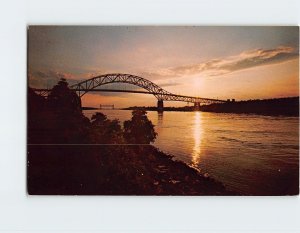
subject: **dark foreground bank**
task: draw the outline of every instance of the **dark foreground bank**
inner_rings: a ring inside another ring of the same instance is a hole
[[[205,177],[194,169],[179,161],[173,161],[171,156],[165,154],[152,146],[123,146],[28,146],[28,194],[34,194],[41,195],[45,194],[50,195],[123,195],[234,195],[236,194],[225,189],[223,185],[209,177]]]
[[[132,112],[132,118],[121,125],[118,119],[110,120],[102,113],[96,113],[89,119],[82,114],[80,98],[73,91],[69,89],[66,80],[62,79],[51,91],[47,98],[39,96],[32,90],[28,89],[28,143],[27,166],[27,188],[29,194],[40,195],[176,195],[234,195],[235,193],[229,191],[220,183],[199,173],[198,171],[179,161],[174,161],[172,157],[160,151],[150,144],[155,141],[157,134],[152,123],[148,118],[145,110],[136,110]]]

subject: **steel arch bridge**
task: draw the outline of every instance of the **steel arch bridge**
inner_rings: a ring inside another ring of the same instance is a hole
[[[158,102],[158,109],[162,110],[163,106],[163,101],[178,101],[190,103],[194,103],[195,107],[199,107],[201,104],[222,103],[227,101],[216,99],[204,98],[174,94],[167,91],[162,88],[156,84],[144,78],[135,75],[127,74],[123,74],[118,73],[114,74],[106,74],[95,77],[78,83],[70,86],[70,88],[77,93],[80,98],[89,92],[101,91],[116,92],[140,93],[145,94],[152,94],[157,98]],[[123,90],[119,90],[111,89],[109,90],[96,88],[107,84],[111,84],[113,83],[122,83],[131,84],[145,89],[145,91]],[[47,89],[33,89],[41,95],[47,96],[51,90]]]
[[[156,84],[148,80],[141,77],[129,74],[104,74],[106,75],[101,75],[81,82],[70,86],[70,88],[77,92],[77,94],[81,97],[88,92],[93,91],[97,91],[96,88],[107,84],[116,83],[122,83],[131,84],[142,88],[146,90],[146,92],[140,91],[128,91],[116,90],[118,92],[127,92],[136,93],[151,94],[155,96],[158,100],[163,101],[178,101],[194,103],[218,103],[225,102],[224,100],[204,98],[191,96],[179,95],[171,93],[163,89]],[[113,92],[114,90],[108,90]]]

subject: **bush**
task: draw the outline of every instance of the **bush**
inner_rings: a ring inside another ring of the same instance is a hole
[[[115,119],[116,120],[109,120],[103,113],[97,112],[92,116],[91,121],[90,137],[91,143],[110,144],[118,144],[123,142],[121,125],[120,124],[119,120]]]
[[[124,138],[128,143],[137,144],[150,144],[150,143],[155,141],[157,134],[154,129],[154,126],[147,116],[147,112],[144,110],[133,110],[132,112],[132,116],[131,120],[125,121],[124,124]]]

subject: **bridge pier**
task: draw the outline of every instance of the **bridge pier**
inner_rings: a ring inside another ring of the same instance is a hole
[[[157,103],[157,111],[159,112],[163,112],[163,100],[158,100]]]
[[[200,103],[199,102],[195,102],[194,105],[194,111],[199,111],[200,109]]]

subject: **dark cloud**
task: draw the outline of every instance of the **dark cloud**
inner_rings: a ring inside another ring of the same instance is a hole
[[[57,84],[60,79],[63,78],[67,80],[70,86],[71,85],[76,83],[80,81],[79,80],[75,78],[72,74],[68,73],[59,72],[51,70],[49,71],[39,71],[31,72],[30,70],[28,75],[29,81],[29,85],[30,87],[39,88],[51,88],[56,84]]]

